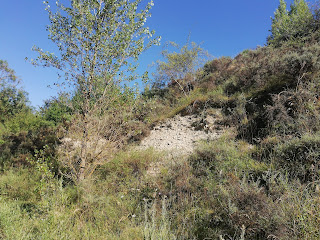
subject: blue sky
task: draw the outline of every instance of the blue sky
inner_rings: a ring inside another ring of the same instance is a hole
[[[233,57],[245,49],[251,49],[265,44],[271,24],[270,19],[278,5],[279,0],[197,0],[154,0],[155,5],[152,10],[152,16],[147,22],[151,29],[156,30],[156,34],[162,37],[162,45],[167,41],[174,41],[180,44],[185,43],[189,33],[191,33],[191,41],[202,43],[202,47],[215,57],[228,56]],[[10,66],[22,80],[24,89],[28,92],[31,104],[36,107],[42,105],[44,100],[48,99],[56,94],[57,90],[46,87],[57,81],[56,70],[47,68],[35,67],[25,61],[26,57],[31,58],[36,56],[31,50],[33,44],[50,51],[54,46],[47,37],[46,27],[49,23],[47,15],[42,0],[16,0],[12,1],[2,0],[0,10],[0,59],[7,60]],[[148,65],[160,58],[161,47],[154,47],[142,54],[139,61],[140,65],[139,71],[143,72],[148,69]]]

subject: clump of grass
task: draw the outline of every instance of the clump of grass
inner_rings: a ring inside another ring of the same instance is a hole
[[[17,170],[11,169],[0,175],[0,188],[1,196],[7,198],[12,199],[16,201],[36,202],[40,197],[37,193],[36,189],[37,185],[37,181],[39,180],[39,175],[35,171],[28,169],[19,169]]]
[[[174,232],[170,229],[171,225],[170,217],[167,211],[168,205],[167,203],[168,201],[166,196],[165,195],[161,201],[160,208],[161,206],[161,210],[159,213],[157,201],[154,201],[150,203],[148,203],[147,199],[145,202],[145,210],[144,235],[144,239],[149,240],[173,240],[177,239],[177,237]]]
[[[1,214],[0,234],[7,239],[121,239],[142,239],[144,234],[143,205],[143,197],[150,195],[154,192],[151,185],[150,191],[145,180],[145,172],[149,164],[161,156],[150,150],[145,151],[130,151],[119,153],[105,168],[98,169],[95,178],[86,180],[80,185],[67,184],[63,179],[58,179],[53,176],[42,183],[42,190],[48,185],[47,191],[42,191],[50,197],[43,197],[38,190],[38,185],[35,181],[40,181],[45,173],[39,167],[39,171],[33,170],[35,174],[30,174],[30,169],[21,170],[20,173],[9,171],[1,176],[1,195],[0,204]]]
[[[190,162],[193,168],[194,174],[199,175],[209,175],[210,173],[219,176],[227,174],[234,171],[241,176],[241,175],[249,173],[253,173],[257,174],[262,172],[268,170],[268,165],[261,162],[255,161],[251,156],[253,146],[243,141],[233,141],[231,136],[227,134],[215,141],[207,143],[205,142],[196,150],[195,154],[190,157]]]

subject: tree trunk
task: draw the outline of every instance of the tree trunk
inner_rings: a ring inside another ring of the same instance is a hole
[[[87,116],[88,115],[84,114],[84,118],[83,120],[84,122],[82,140],[81,144],[80,159],[80,167],[78,175],[78,181],[80,182],[84,180],[85,178],[85,173],[87,161],[87,157],[88,139],[88,121]]]

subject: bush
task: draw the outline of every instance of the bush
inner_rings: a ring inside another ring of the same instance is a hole
[[[42,150],[46,145],[45,155],[51,159],[55,159],[56,154],[55,149],[59,141],[56,134],[55,130],[51,128],[42,128],[33,130],[26,131],[22,131],[16,134],[12,133],[4,137],[4,143],[0,145],[0,165],[2,170],[7,167],[12,166],[30,166],[28,159],[32,159],[36,151]],[[57,162],[55,162],[55,171],[58,172],[57,166]]]
[[[50,100],[45,101],[44,105],[41,109],[40,113],[44,120],[48,121],[55,125],[56,126],[60,124],[64,124],[65,125],[70,121],[72,117],[72,112],[73,114],[71,107],[68,106],[68,100],[67,96],[61,95],[56,99],[54,98]]]
[[[209,194],[215,196],[211,204],[206,207],[210,209],[211,214],[207,216],[204,222],[202,221],[203,226],[198,226],[200,227],[198,231],[202,239],[204,237],[218,238],[220,235],[227,239],[233,236],[238,236],[243,235],[245,239],[266,239],[271,236],[275,238],[285,239],[288,235],[289,229],[286,225],[285,218],[278,206],[279,199],[273,199],[267,195],[264,188],[259,186],[260,183],[245,178],[241,179],[237,178],[235,175],[231,175],[224,182],[220,182],[214,188],[210,189]],[[210,228],[207,229],[207,236],[202,230],[204,225]]]
[[[284,47],[275,49],[271,47],[259,48],[255,50],[240,54],[234,59],[230,65],[235,69],[224,84],[224,92],[229,98],[222,107],[228,123],[236,125],[238,130],[238,136],[254,143],[256,139],[261,139],[275,132],[278,134],[287,134],[302,133],[306,131],[314,131],[319,129],[319,120],[318,116],[319,104],[317,99],[319,88],[319,80],[318,76],[319,66],[319,44],[311,44],[302,48]]]
[[[313,134],[306,134],[299,138],[295,138],[279,143],[273,147],[273,151],[269,155],[270,160],[278,169],[282,169],[285,173],[287,172],[290,178],[295,179],[299,179],[303,182],[312,182],[320,180],[320,136],[318,132]]]

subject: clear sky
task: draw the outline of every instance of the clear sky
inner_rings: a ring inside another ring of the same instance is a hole
[[[167,41],[174,41],[181,44],[185,43],[189,33],[191,33],[191,41],[202,43],[202,47],[215,57],[228,56],[234,57],[243,50],[265,44],[271,24],[270,18],[279,4],[279,0],[179,0],[154,0],[155,5],[152,10],[152,16],[147,22],[151,29],[156,30],[156,34],[162,37],[162,45]],[[25,61],[26,57],[31,58],[37,56],[30,50],[34,44],[45,50],[51,51],[54,46],[47,37],[46,26],[49,22],[42,0],[0,0],[0,59],[7,60],[10,66],[22,80],[24,89],[29,93],[29,98],[33,106],[41,106],[45,100],[56,94],[56,89],[51,89],[47,87],[57,81],[56,71],[52,69],[36,67]],[[160,58],[161,46],[151,48],[140,57],[140,72],[147,70],[148,65]]]

